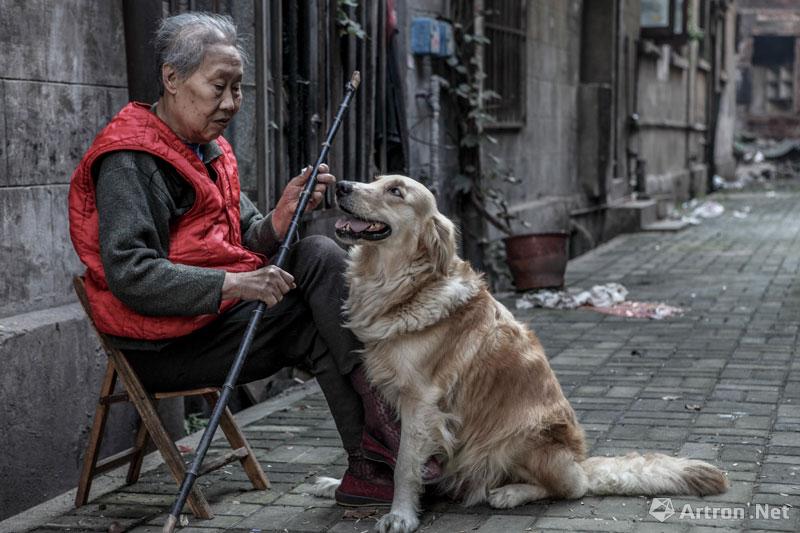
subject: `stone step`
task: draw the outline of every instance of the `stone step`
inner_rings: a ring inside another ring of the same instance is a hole
[[[607,229],[611,229],[615,234],[635,231],[639,231],[645,226],[654,223],[658,221],[658,210],[657,201],[650,199],[644,200],[629,200],[616,204],[610,206],[607,215]]]

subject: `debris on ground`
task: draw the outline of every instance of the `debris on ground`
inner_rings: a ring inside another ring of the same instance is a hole
[[[554,290],[546,289],[525,293],[516,303],[516,309],[529,309],[535,307],[554,309],[575,309],[582,306],[607,307],[625,300],[629,291],[619,283],[609,283],[604,285],[595,285],[589,290],[574,288],[566,290]]]
[[[595,311],[606,314],[631,318],[647,318],[656,320],[660,320],[676,316],[680,316],[685,312],[682,308],[671,306],[661,303],[635,302],[625,302],[607,307],[599,307],[594,309]]]
[[[595,285],[589,291],[578,288],[572,288],[565,290],[557,290],[545,289],[526,293],[516,300],[516,309],[528,309],[536,307],[540,308],[568,310],[580,308],[584,308],[611,315],[632,318],[644,318],[659,320],[682,315],[685,310],[662,303],[626,301],[628,290],[622,285],[615,282],[602,285]]]
[[[702,201],[697,199],[693,199],[683,203],[680,209],[673,210],[668,217],[674,220],[679,220],[687,224],[695,225],[699,225],[703,219],[709,219],[721,216],[725,211],[725,207],[718,202],[711,200]]]
[[[800,139],[786,139],[778,140],[751,137],[745,140],[741,138],[734,143],[734,153],[738,162],[734,180],[728,181],[718,176],[714,176],[714,188],[719,189],[741,189],[753,183],[762,183],[774,180],[793,178],[800,170]]]
[[[766,139],[760,139],[756,138],[749,142],[739,140],[734,143],[734,152],[735,156],[746,163],[752,162],[757,163],[764,161],[766,159],[781,159],[795,157],[800,157],[800,139],[784,139],[780,140]]]
[[[694,199],[688,203],[688,208],[692,209],[691,214],[692,217],[701,218],[715,218],[721,216],[725,211],[724,206],[718,202],[714,201],[708,201],[698,202]]]
[[[740,190],[754,184],[763,184],[774,181],[778,178],[781,173],[775,163],[762,161],[757,163],[741,163],[736,167],[733,180],[727,180],[717,174],[713,178],[714,189],[719,190]]]
[[[745,206],[740,209],[737,209],[732,212],[732,214],[734,218],[743,219],[748,217],[750,213],[751,209],[751,207],[749,206]]]
[[[377,518],[380,514],[382,510],[372,507],[365,507],[367,508],[352,509],[348,509],[344,511],[343,518],[346,520],[353,520],[358,521],[370,518]]]

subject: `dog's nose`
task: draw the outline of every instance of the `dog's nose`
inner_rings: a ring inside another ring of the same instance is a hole
[[[339,181],[336,185],[336,193],[337,197],[345,196],[353,192],[354,187],[352,182],[348,181]]]

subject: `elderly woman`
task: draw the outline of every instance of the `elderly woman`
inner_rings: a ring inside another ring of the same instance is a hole
[[[357,359],[358,342],[342,325],[344,252],[327,237],[308,237],[292,247],[286,272],[267,263],[285,234],[309,169],[290,181],[272,212],[263,217],[240,190],[237,163],[230,145],[221,135],[239,109],[242,99],[243,55],[232,20],[224,16],[190,13],[164,19],[155,37],[161,98],[154,104],[129,103],[96,138],[73,175],[69,198],[70,230],[75,249],[86,268],[86,286],[97,327],[112,338],[152,392],[222,384],[257,300],[269,306],[255,335],[252,349],[241,374],[242,383],[264,378],[283,367],[304,363],[312,369],[327,399],[350,463],[336,496],[338,502],[350,505],[391,503],[392,493],[391,470],[399,439],[393,417],[367,385]],[[316,207],[335,178],[323,166],[310,208]]]

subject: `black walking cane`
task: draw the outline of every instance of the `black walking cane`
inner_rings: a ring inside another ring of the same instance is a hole
[[[163,533],[173,533],[180,514],[196,479],[223,412],[227,405],[249,351],[257,327],[267,305],[261,301],[253,312],[240,345],[233,364],[228,374],[219,399],[214,409],[198,446],[195,457],[181,484],[178,496],[163,527]],[[354,71],[350,80],[347,84],[344,98],[338,110],[322,145],[322,149],[303,190],[300,195],[297,207],[279,251],[277,258],[272,264],[282,269],[288,255],[289,249],[296,236],[300,219],[305,210],[314,190],[320,165],[326,161],[332,142],[352,98],[360,83],[360,71]]]

